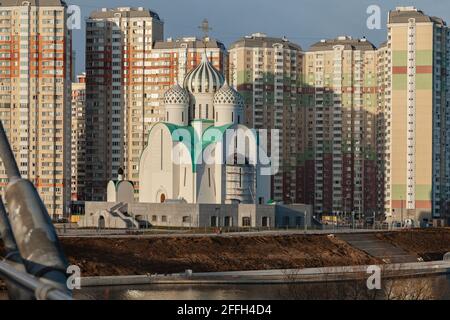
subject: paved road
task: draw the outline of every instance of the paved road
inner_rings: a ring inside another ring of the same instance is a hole
[[[190,233],[186,231],[165,231],[160,230],[156,231],[151,231],[144,234],[130,234],[125,230],[121,231],[113,230],[102,230],[99,232],[95,230],[78,229],[67,229],[66,232],[58,229],[58,234],[60,238],[71,237],[79,237],[124,238],[131,238],[174,237],[237,237],[270,236],[284,235],[319,234],[365,233],[379,232],[384,230],[360,229],[351,229],[309,230],[305,232],[304,230],[272,230],[260,231],[238,232],[233,232],[220,234],[212,233]]]

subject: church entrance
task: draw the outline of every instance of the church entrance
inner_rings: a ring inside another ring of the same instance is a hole
[[[163,192],[160,196],[160,203],[164,203],[166,198],[165,194]]]
[[[105,218],[102,216],[100,216],[98,220],[98,228],[101,229],[105,229]]]

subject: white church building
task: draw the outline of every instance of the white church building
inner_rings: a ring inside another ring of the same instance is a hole
[[[312,206],[300,204],[289,205],[273,204],[270,199],[271,162],[267,160],[263,146],[259,145],[262,138],[253,130],[243,125],[244,105],[241,95],[226,83],[222,74],[213,67],[204,53],[201,63],[187,74],[182,87],[177,84],[170,88],[164,95],[165,113],[165,122],[155,123],[150,129],[147,145],[141,156],[139,171],[139,201],[134,200],[134,185],[129,181],[124,181],[121,169],[118,180],[110,181],[108,185],[107,202],[85,202],[85,214],[77,224],[81,227],[112,228],[147,228],[152,226],[171,227],[198,227],[263,228],[312,226]]]
[[[164,95],[165,115],[166,122],[155,123],[150,129],[147,146],[141,154],[139,176],[139,202],[158,203],[175,200],[190,203],[225,204],[266,204],[270,199],[270,175],[262,175],[258,149],[258,138],[256,132],[243,125],[243,99],[237,91],[228,85],[223,76],[208,60],[204,53],[201,63],[186,75],[183,87],[177,84],[170,88]]]

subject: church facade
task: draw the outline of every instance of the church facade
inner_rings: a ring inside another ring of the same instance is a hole
[[[151,127],[146,147],[141,156],[139,170],[139,203],[160,203],[169,202],[219,204],[267,204],[270,200],[270,175],[264,174],[260,155],[263,148],[259,144],[259,138],[257,132],[243,125],[244,109],[243,99],[237,91],[228,85],[221,73],[212,66],[204,53],[201,63],[186,75],[183,86],[176,84],[164,94],[165,122],[156,123]]]

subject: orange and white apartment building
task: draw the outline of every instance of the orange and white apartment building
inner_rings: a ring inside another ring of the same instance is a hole
[[[71,32],[67,27],[67,6],[63,1],[57,0],[26,1],[2,0],[0,10],[0,118],[5,128],[21,173],[23,177],[31,180],[36,186],[52,218],[62,217],[68,212],[70,203],[70,132],[71,110],[70,106],[71,86]],[[8,181],[3,166],[0,166],[0,191],[4,189]]]
[[[164,92],[172,85],[184,78],[185,74],[201,62],[201,53],[206,49],[208,55],[215,67],[220,70],[226,70],[227,62],[226,50],[223,44],[213,39],[206,38],[202,40],[192,37],[163,40],[163,22],[157,13],[144,8],[119,7],[92,12],[86,23],[86,99],[86,176],[85,187],[86,201],[103,201],[106,196],[106,187],[109,180],[117,178],[117,173],[120,167],[124,172],[124,178],[134,182],[136,197],[139,191],[138,177],[140,156],[146,145],[149,131],[151,125],[164,119],[165,115],[162,102]]]

